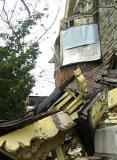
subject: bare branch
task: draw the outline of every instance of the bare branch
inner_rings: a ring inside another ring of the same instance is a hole
[[[44,29],[46,32],[47,30],[43,24],[40,18],[39,20],[41,25]]]
[[[6,16],[6,21],[5,18],[2,18],[4,17],[0,15],[2,19],[3,19],[5,23],[7,23],[10,29],[12,29],[13,32],[14,30],[12,24],[10,23],[8,15],[5,9],[6,0],[3,0],[3,9],[2,9]]]
[[[2,9],[5,14],[7,18],[7,21],[9,21],[9,18],[7,13],[5,9],[6,0],[3,0],[3,9]]]
[[[37,1],[39,0],[36,0],[35,4],[33,8],[33,14],[35,11],[35,9],[37,5]]]
[[[8,23],[2,15],[0,13],[0,16],[4,22],[8,24]]]
[[[51,29],[55,22],[58,16],[59,10],[60,12],[60,6],[53,21],[49,28],[45,30],[45,32],[36,40],[38,41]]]
[[[4,10],[6,2],[6,0],[3,0],[3,10]]]
[[[16,1],[16,2],[13,9],[11,14],[9,22],[10,21],[11,22],[13,15],[17,6],[17,2],[19,1]]]
[[[21,0],[21,1],[25,7],[28,13],[29,17],[31,17],[31,14],[29,9],[27,5],[24,0]]]

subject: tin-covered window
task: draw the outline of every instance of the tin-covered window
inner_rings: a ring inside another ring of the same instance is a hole
[[[63,65],[66,65],[72,63],[87,61],[91,61],[100,59],[101,55],[100,49],[100,45],[98,29],[98,25],[96,24],[84,24],[86,25],[82,25],[69,28],[61,32],[63,40],[62,43],[63,41]]]

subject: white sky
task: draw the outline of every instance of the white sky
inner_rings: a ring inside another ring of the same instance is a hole
[[[47,20],[46,18],[45,24],[45,28],[47,25],[47,29],[50,26],[54,19],[56,15],[57,11],[60,5],[60,10],[57,18],[55,23],[50,31],[44,36],[46,37],[50,37],[45,40],[41,42],[40,51],[41,49],[42,53],[37,60],[37,66],[33,73],[34,73],[35,76],[37,81],[36,84],[37,85],[33,88],[33,92],[32,95],[37,95],[35,94],[42,95],[49,95],[53,90],[55,86],[54,83],[54,64],[51,64],[47,62],[52,58],[53,53],[51,47],[53,47],[55,40],[58,34],[59,29],[59,25],[60,19],[62,19],[64,15],[65,4],[65,0],[51,0],[47,3],[49,3],[49,13],[50,15]],[[45,71],[40,75],[43,77],[39,77],[41,71]]]
[[[52,58],[53,52],[51,48],[52,46],[53,48],[54,43],[59,31],[59,26],[60,18],[61,20],[64,16],[64,14],[65,4],[66,0],[26,0],[25,1],[31,3],[29,4],[33,9],[35,2],[37,1],[38,3],[37,7],[36,5],[36,10],[41,12],[45,6],[45,4],[48,4],[49,8],[49,10],[45,12],[50,15],[46,18],[42,19],[42,23],[43,23],[45,28],[48,28],[53,22],[56,16],[58,10],[60,6],[60,9],[57,18],[54,24],[50,30],[45,35],[41,40],[40,43],[40,49],[42,53],[43,54],[40,54],[37,60],[37,64],[35,69],[32,72],[35,77],[36,81],[36,84],[32,91],[31,95],[38,95],[42,96],[44,95],[46,96],[50,94],[53,90],[55,86],[54,83],[54,64],[49,64],[48,61]],[[45,31],[46,30],[42,27],[40,27],[40,21],[39,24],[35,27],[34,28],[30,37],[32,39],[34,39],[35,36],[40,37]],[[13,7],[17,1],[19,7],[21,4],[20,0],[6,0],[6,3],[5,8],[7,11],[8,12],[13,9]],[[14,20],[12,17],[12,23],[18,17],[22,19],[25,18],[25,10],[21,10],[20,12],[18,8],[18,12],[14,14]],[[4,21],[0,20],[0,30],[7,30],[7,28],[3,22]],[[4,1],[0,1],[0,10],[2,10],[3,2]]]

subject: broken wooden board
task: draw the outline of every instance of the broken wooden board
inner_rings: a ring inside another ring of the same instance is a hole
[[[115,88],[111,90],[108,92],[108,108],[111,109],[115,107],[117,107],[117,88]]]
[[[0,152],[1,152],[7,155],[12,156],[17,160],[26,160],[24,159],[31,160],[38,160],[42,158],[42,156],[46,157],[51,150],[54,149],[59,146],[64,142],[66,134],[66,131],[72,127],[74,123],[73,122],[71,118],[67,113],[59,112],[57,113],[37,121],[25,127],[9,133],[5,135],[0,137]]]

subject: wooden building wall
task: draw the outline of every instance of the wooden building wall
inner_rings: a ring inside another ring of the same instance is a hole
[[[111,55],[117,52],[117,1],[115,0],[99,0],[99,26],[100,32],[101,48],[102,55],[104,58],[104,62],[108,63],[108,59],[112,56]]]
[[[117,55],[117,1],[115,0],[95,0],[91,2],[96,2],[94,3],[93,4],[94,8],[93,12],[97,10],[98,14],[97,15],[98,20],[100,37],[101,45],[101,53],[103,58],[103,62],[104,62],[108,63],[108,59],[110,59],[112,54],[116,53]],[[102,62],[100,61],[93,61],[95,62],[90,62],[78,63],[65,66],[55,69],[55,82],[56,86],[59,86],[61,82],[68,78],[73,74],[73,70],[79,67],[81,68],[82,72],[86,72],[94,68],[100,64]],[[72,11],[74,7],[72,5]],[[81,3],[82,4],[81,2],[80,7],[81,7]],[[68,5],[67,7],[69,8]],[[84,1],[80,1],[82,2]],[[76,8],[77,10],[77,7]],[[70,13],[71,15],[71,12]]]

